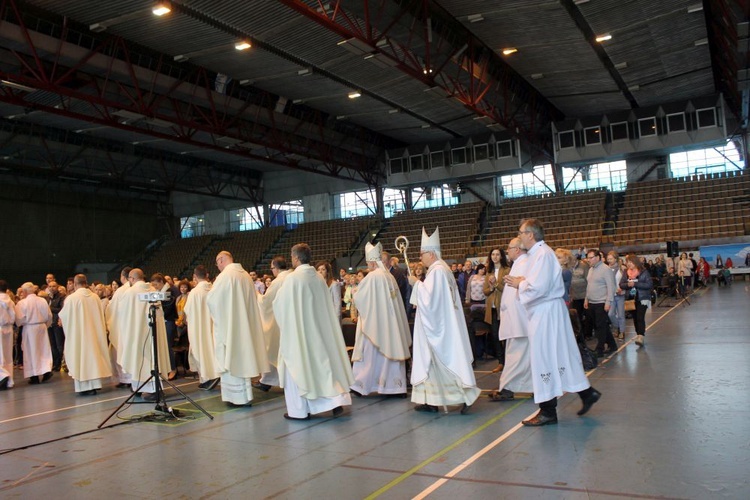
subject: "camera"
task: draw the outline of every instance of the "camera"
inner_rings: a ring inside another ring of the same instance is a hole
[[[170,299],[171,295],[169,291],[151,291],[153,292],[139,293],[138,296],[139,301],[146,302],[153,302],[162,301]]]

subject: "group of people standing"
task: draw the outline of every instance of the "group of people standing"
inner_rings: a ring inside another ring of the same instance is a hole
[[[235,406],[251,406],[254,388],[268,392],[274,385],[283,388],[288,420],[304,420],[329,410],[338,417],[351,402],[351,397],[373,394],[405,397],[411,384],[411,400],[419,412],[437,412],[439,407],[457,406],[466,414],[480,395],[472,367],[473,358],[463,309],[465,296],[471,302],[470,290],[463,296],[449,265],[441,258],[439,229],[429,236],[423,231],[419,258],[425,275],[408,277],[408,296],[385,262],[380,244],[365,247],[368,270],[349,299],[358,311],[355,343],[349,360],[341,331],[340,309],[335,306],[329,285],[311,264],[312,250],[303,242],[291,248],[290,267],[284,257],[274,257],[271,266],[274,277],[263,294],[258,292],[250,275],[224,250],[215,257],[219,274],[212,284],[203,265],[194,270],[192,291],[181,302],[178,315],[190,338],[189,364],[199,375],[201,388],[211,390],[220,384],[222,401]],[[567,312],[562,271],[553,251],[545,244],[542,224],[535,219],[525,220],[507,250],[493,249],[481,271],[487,323],[493,326],[494,349],[503,365],[499,388],[491,394],[491,401],[512,400],[514,392],[532,392],[541,411],[523,425],[536,426],[557,423],[556,398],[567,392],[578,392],[584,404],[578,415],[585,414],[602,395],[590,386],[584,373]],[[146,282],[142,270],[124,268],[120,285],[105,308],[88,288],[85,275],[75,276],[76,289],[60,312],[60,320],[67,334],[66,357],[77,392],[96,393],[105,378],[115,375],[119,387],[127,387],[146,400],[155,399],[152,369],[167,378],[171,370],[167,329],[162,302],[144,300],[144,293],[162,289],[156,281]],[[22,321],[34,339],[34,325],[47,325],[52,321],[46,301],[38,318],[22,306]],[[414,326],[411,334],[404,299],[415,309]],[[159,366],[153,367],[153,345],[158,351]],[[409,378],[405,365],[411,357]],[[0,315],[3,329],[9,321]],[[152,326],[157,342],[151,341]]]

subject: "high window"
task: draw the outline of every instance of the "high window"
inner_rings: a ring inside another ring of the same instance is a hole
[[[670,154],[669,159],[669,164],[671,175],[673,178],[689,176],[697,174],[707,174],[738,170],[744,167],[744,161],[741,160],[739,152],[733,142],[717,147]]]
[[[181,229],[181,238],[189,238],[197,236],[201,236],[205,233],[204,214],[183,217],[180,219]]]

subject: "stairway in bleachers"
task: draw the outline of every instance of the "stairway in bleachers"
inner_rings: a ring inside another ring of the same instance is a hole
[[[560,247],[572,249],[580,247],[598,247],[602,240],[602,227],[605,220],[605,207],[608,192],[603,189],[589,190],[506,199],[502,206],[491,211],[483,244],[474,247],[472,255],[482,258],[486,257],[491,249],[497,247],[505,248],[510,239],[516,237],[520,221],[527,218],[535,218],[541,221],[545,229],[545,242],[552,248]]]

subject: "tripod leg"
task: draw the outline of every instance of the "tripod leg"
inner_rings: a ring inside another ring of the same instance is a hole
[[[161,377],[163,384],[166,384],[177,392],[185,399],[204,414],[212,420],[215,418],[209,413],[200,405],[168,380],[162,377]]]
[[[107,422],[116,414],[126,405],[131,403],[135,403],[133,400],[145,385],[146,386],[153,376],[152,375],[145,381],[124,401],[103,421],[97,426],[98,429],[102,428],[106,422]]]

